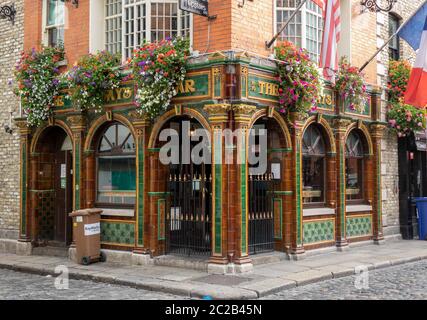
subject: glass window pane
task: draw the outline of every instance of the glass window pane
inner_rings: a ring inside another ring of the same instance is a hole
[[[323,203],[324,199],[325,173],[325,157],[305,156],[303,158],[303,199],[304,203]]]

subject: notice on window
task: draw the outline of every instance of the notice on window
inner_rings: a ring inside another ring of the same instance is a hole
[[[84,227],[84,235],[87,236],[95,235],[100,234],[100,223],[98,222],[99,223],[89,224],[85,224]]]

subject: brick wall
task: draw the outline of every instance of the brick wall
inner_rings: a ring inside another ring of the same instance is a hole
[[[12,90],[13,86],[9,84],[13,77],[13,68],[23,48],[23,0],[15,0],[13,1],[2,2],[2,4],[8,4],[13,2],[17,11],[14,25],[9,21],[5,19],[0,19],[0,94],[0,238],[17,238],[19,226],[19,139],[16,128],[12,135],[5,133],[4,124],[9,124],[11,111],[13,117],[18,116],[19,103]]]
[[[382,170],[383,222],[385,235],[391,235],[400,233],[399,224],[399,193],[398,184],[399,180],[398,173],[398,156],[397,139],[396,135],[389,131],[385,136],[382,142]],[[376,62],[378,66],[377,71],[377,80],[383,89],[386,87],[388,80],[388,69],[389,53],[386,47],[377,57]],[[400,0],[394,7],[392,12],[398,16],[404,21],[412,14],[424,0]],[[377,29],[377,48],[382,46],[389,36],[388,13],[377,13]],[[408,60],[413,63],[415,57],[415,53],[404,40],[400,40],[401,58]],[[381,96],[382,106],[382,120],[386,120],[387,104],[387,95],[384,89]]]
[[[367,12],[361,13],[362,8],[359,0],[352,0],[351,13],[351,60],[352,64],[359,67],[363,65],[367,60],[377,49],[376,36],[375,32],[376,28],[376,13]],[[366,81],[371,84],[377,84],[376,73],[377,68],[375,59],[364,71]]]

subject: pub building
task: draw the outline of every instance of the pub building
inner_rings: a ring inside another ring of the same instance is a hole
[[[110,261],[119,255],[135,257],[147,263],[156,258],[158,263],[170,255],[179,259],[200,259],[209,272],[226,272],[231,263],[237,272],[250,271],[257,256],[280,252],[290,259],[301,259],[307,251],[328,247],[344,250],[350,243],[364,241],[379,243],[383,240],[381,204],[380,142],[386,124],[380,121],[380,96],[377,88],[370,86],[368,104],[353,111],[326,83],[317,104],[317,111],[304,118],[296,114],[285,115],[279,112],[278,88],[276,63],[270,59],[240,50],[219,50],[206,54],[196,55],[188,60],[186,80],[178,86],[178,93],[167,110],[152,121],[142,116],[135,109],[134,100],[136,88],[132,82],[125,82],[117,89],[105,92],[103,113],[78,112],[64,93],[56,101],[53,115],[42,127],[28,128],[25,117],[14,120],[20,130],[21,172],[20,245],[30,247],[56,246],[69,247],[71,258],[73,250],[72,222],[68,215],[71,211],[88,208],[102,208],[101,243]],[[212,164],[162,164],[158,154],[164,143],[159,140],[159,133],[166,128],[176,129],[182,136],[202,127],[211,133]],[[268,172],[261,175],[249,175],[248,152],[249,129],[267,129]],[[223,129],[241,130],[240,143],[227,144],[223,135]],[[230,147],[244,162],[227,164],[224,158]],[[190,123],[190,132],[182,132],[185,122]]]

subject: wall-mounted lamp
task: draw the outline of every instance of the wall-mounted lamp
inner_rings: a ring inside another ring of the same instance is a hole
[[[0,18],[3,19],[7,19],[12,22],[13,25],[15,21],[15,19],[16,11],[14,7],[14,4],[10,5],[4,5],[0,7]]]
[[[13,112],[10,112],[10,114],[9,123],[4,124],[4,129],[7,134],[13,134],[12,122],[12,118]]]
[[[245,4],[245,0],[239,0],[238,3],[238,7],[242,8],[242,6],[243,8]],[[252,2],[254,1],[252,0],[247,0]]]
[[[390,12],[393,8],[394,4],[397,3],[397,0],[387,0],[383,1],[379,0],[361,0],[361,5],[366,9],[372,12],[381,12],[379,11],[386,12]],[[386,2],[383,4],[381,3]]]

